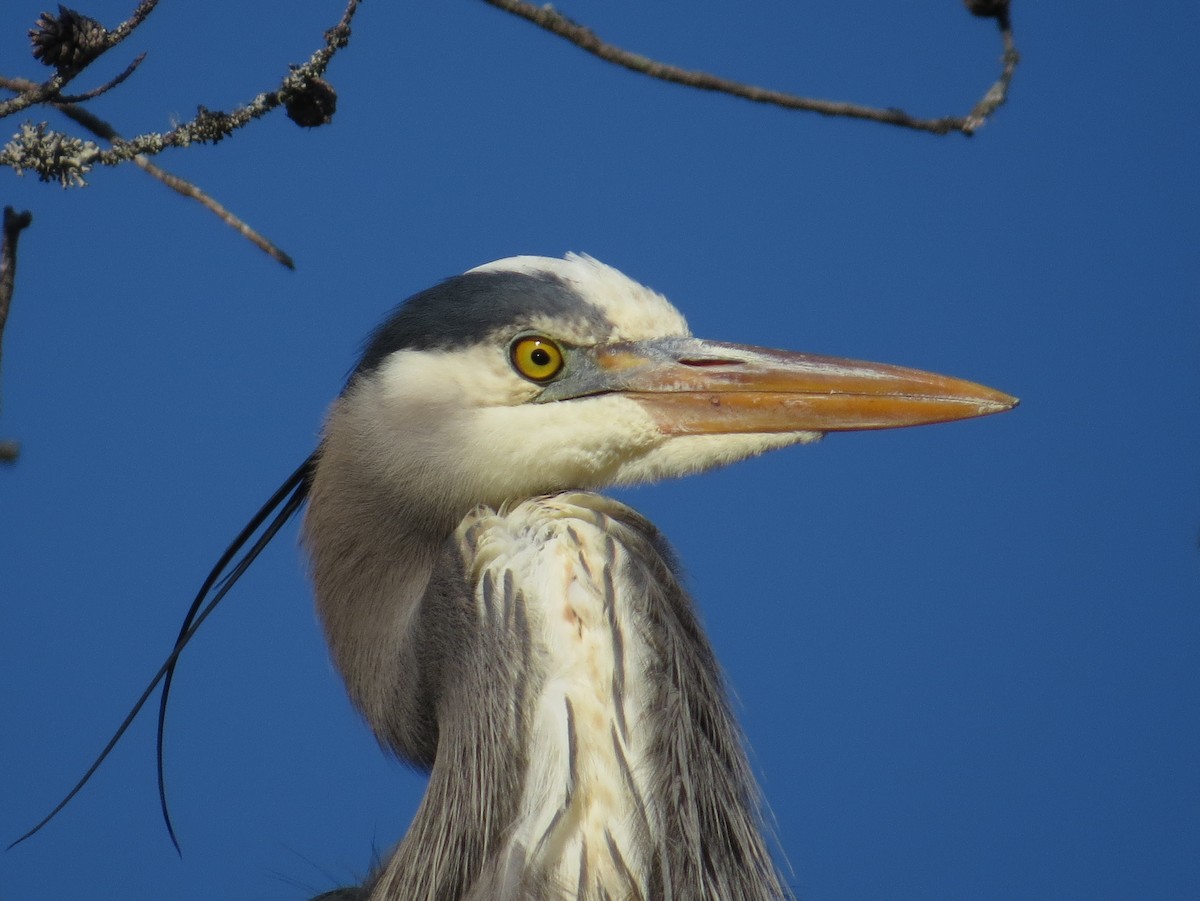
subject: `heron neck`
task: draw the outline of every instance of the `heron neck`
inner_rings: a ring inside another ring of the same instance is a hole
[[[570,898],[779,899],[789,896],[770,861],[758,816],[757,795],[710,647],[672,568],[669,552],[653,526],[625,506],[594,494],[573,493],[529,500],[503,512],[482,507],[466,517],[455,533],[453,553],[439,559],[422,601],[419,661],[435,686],[430,695],[438,736],[429,789],[409,832],[378,877],[371,899],[432,898],[563,900]]]
[[[344,680],[349,697],[383,745],[414,765],[430,766],[437,740],[425,681],[420,679],[415,632],[421,601],[442,548],[464,510],[437,511],[418,508],[404,498],[422,498],[422,492],[389,490],[387,481],[374,478],[353,460],[360,449],[328,441],[323,443],[304,519],[303,541],[309,557],[316,607],[335,666]]]

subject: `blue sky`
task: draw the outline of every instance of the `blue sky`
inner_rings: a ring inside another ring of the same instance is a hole
[[[219,145],[160,156],[281,244],[299,263],[288,273],[202,211],[131,168],[95,173],[88,189],[68,192],[0,172],[0,202],[33,210],[4,347],[1,435],[23,441],[20,465],[0,470],[0,836],[19,836],[74,782],[167,652],[191,594],[227,540],[306,454],[364,335],[400,299],[449,275],[513,253],[589,252],[670,296],[699,335],[905,364],[975,379],[1022,397],[1018,411],[978,421],[888,433],[838,435],[706,476],[622,493],[673,539],[729,679],[797,893],[803,899],[1200,898],[1200,305],[1194,4],[1016,4],[1015,21],[1023,61],[1008,106],[971,141],[797,114],[651,82],[606,66],[480,2],[365,5],[329,77],[341,96],[333,126],[303,133],[278,114]],[[404,832],[424,781],[382,754],[345,700],[315,623],[293,526],[261,560],[184,656],[168,729],[169,790],[184,856],[177,858],[159,821],[153,777],[153,718],[140,721],[82,795],[45,832],[0,856],[0,899],[302,899],[355,876]],[[995,29],[952,4],[800,3],[569,2],[559,8],[612,41],[669,61],[775,87],[936,115],[966,112],[998,72]],[[286,63],[304,60],[340,13],[337,3],[165,3],[96,78],[148,49],[141,71],[92,107],[125,134],[165,127],[200,104],[226,110],[275,82]],[[39,75],[23,36],[45,3],[8,0],[0,10],[0,72]],[[113,26],[132,4],[97,0],[83,10]]]

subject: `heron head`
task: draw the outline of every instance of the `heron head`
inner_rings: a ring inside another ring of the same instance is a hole
[[[409,298],[375,333],[328,420],[321,465],[354,466],[364,491],[405,500],[425,499],[431,509],[462,512],[480,502],[494,505],[556,490],[631,484],[702,471],[786,445],[814,441],[827,431],[888,428],[968,418],[1011,409],[1017,399],[973,383],[909,369],[692,338],[682,315],[662,296],[589,257],[569,255],[564,259],[518,257],[490,263]]]

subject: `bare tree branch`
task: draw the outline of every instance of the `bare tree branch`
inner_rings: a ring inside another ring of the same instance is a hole
[[[132,15],[114,30],[110,34],[110,41],[105,49],[109,49],[122,41],[145,20],[157,5],[158,0],[141,0]]]
[[[11,207],[5,207],[3,213],[3,234],[0,240],[0,358],[2,358],[2,339],[10,308],[15,281],[17,245],[21,232],[32,223],[32,215],[28,210],[18,213]],[[19,445],[13,440],[0,441],[0,461],[9,462],[15,461],[19,453]]]
[[[181,195],[195,200],[215,214],[225,223],[236,230],[256,246],[289,269],[296,268],[293,259],[284,251],[194,184],[157,166],[140,154],[132,160],[137,166]],[[59,101],[51,104],[66,116],[98,137],[110,141],[121,140],[120,136],[110,124],[83,108],[69,103]],[[28,80],[0,77],[0,87],[15,91],[23,91],[33,84]]]
[[[572,21],[549,5],[537,6],[524,0],[483,0],[488,4],[524,19],[562,38],[605,61],[650,77],[698,89],[711,91],[788,109],[815,112],[825,115],[864,119],[943,135],[955,131],[971,136],[1004,101],[1018,58],[1013,42],[1006,0],[1001,5],[1002,11],[974,14],[997,18],[1003,37],[1005,49],[1003,74],[967,116],[920,119],[898,109],[869,107],[851,103],[808,98],[734,81],[704,72],[680,68],[619,48],[600,39],[588,28]]]
[[[289,269],[294,270],[295,264],[292,257],[194,184],[187,181],[160,168],[143,156],[139,155],[134,160],[135,164],[181,195],[195,200],[208,209],[258,248]]]
[[[142,53],[137,57],[118,75],[104,84],[90,91],[77,95],[59,96],[55,98],[54,104],[73,104],[87,101],[103,94],[122,83],[130,76],[145,59],[147,53]]]
[[[88,50],[88,60],[84,65],[73,67],[60,67],[53,77],[15,97],[0,103],[0,119],[35,105],[55,100],[65,86],[94,60],[120,43],[134,31],[156,7],[158,0],[141,0],[131,16],[114,30],[103,32]]]
[[[113,148],[98,155],[95,162],[101,165],[116,165],[138,154],[154,155],[169,147],[186,146],[195,142],[217,142],[238,129],[307,92],[311,82],[320,80],[333,56],[349,42],[351,22],[361,0],[349,0],[339,23],[325,33],[325,45],[318,49],[305,64],[295,67],[276,90],[260,94],[245,105],[228,114],[201,108],[194,119],[162,134],[148,133],[126,141],[114,142]]]
[[[0,356],[2,356],[2,339],[10,307],[15,280],[17,246],[20,234],[32,221],[32,215],[28,210],[18,213],[11,207],[5,206],[3,213],[3,236],[0,242]]]
[[[103,150],[98,145],[54,132],[44,126],[26,125],[12,141],[0,149],[0,164],[19,171],[32,170],[44,180],[57,180],[65,186],[85,184],[84,176],[94,165],[117,165],[143,155],[154,155],[170,147],[180,147],[195,143],[215,143],[280,106],[308,99],[314,89],[323,95],[331,90],[321,79],[333,56],[349,42],[351,22],[361,0],[349,0],[340,21],[325,33],[325,43],[302,65],[294,67],[275,90],[262,93],[230,114],[201,107],[193,119],[165,133],[148,133],[126,140],[114,136],[111,149]],[[36,97],[35,102],[53,104],[64,81],[51,90],[48,86],[62,75],[13,99]],[[0,102],[0,116],[4,115],[5,104]],[[143,0],[143,7],[152,0]]]
[[[31,106],[46,102],[56,95],[68,83],[70,79],[60,75],[56,75],[52,78],[31,90],[9,100],[0,102],[0,118],[14,114]]]
[[[986,123],[987,119],[1006,101],[1009,87],[1020,59],[1013,37],[1006,11],[1003,17],[997,17],[999,22],[1004,45],[1003,68],[1000,78],[993,85],[965,119],[964,130],[969,134]]]

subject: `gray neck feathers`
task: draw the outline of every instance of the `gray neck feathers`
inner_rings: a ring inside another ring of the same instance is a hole
[[[423,495],[363,464],[373,452],[370,437],[351,428],[329,429],[341,440],[326,439],[321,446],[304,521],[303,542],[309,556],[317,609],[333,658],[353,701],[382,744],[416,765],[431,766],[437,739],[430,702],[428,678],[419,665],[415,635],[420,605],[442,546],[463,510],[414,508],[412,500]],[[346,409],[340,400],[329,418],[345,417]]]
[[[484,541],[478,530],[458,527],[470,504],[420,491],[397,473],[382,474],[362,464],[373,443],[353,438],[324,443],[314,477],[304,529],[320,615],[332,653],[352,699],[382,743],[408,762],[431,771],[429,788],[410,830],[369,885],[371,901],[562,901],[614,895],[589,889],[588,872],[569,882],[545,860],[552,822],[540,838],[517,840],[530,782],[544,777],[530,749],[537,726],[530,721],[544,696],[537,634],[520,584],[500,568],[480,574],[475,554]],[[634,899],[765,901],[790,897],[770,858],[758,815],[759,798],[726,697],[718,665],[658,530],[632,510],[595,494],[562,496],[610,546],[615,590],[596,566],[583,565],[622,608],[629,648],[636,641],[645,671],[627,674],[621,691],[638,693],[637,741],[642,761],[629,787],[645,826],[625,853],[613,841],[613,860],[638,861],[623,897]],[[572,806],[573,763],[559,790],[565,817]],[[527,514],[534,500],[506,513],[484,512],[495,521]],[[564,755],[570,758],[576,737],[565,735]],[[334,434],[354,437],[356,430],[339,428]]]

